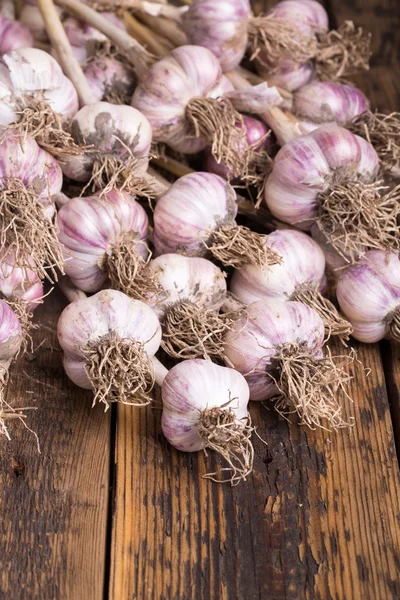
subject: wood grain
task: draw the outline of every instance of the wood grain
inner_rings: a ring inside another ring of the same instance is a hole
[[[54,292],[46,303],[37,309],[36,320],[40,325],[34,336],[36,351],[29,357],[20,359],[13,369],[7,395],[8,402],[20,406],[36,406],[38,410],[29,412],[29,425],[39,436],[41,451],[39,455],[34,437],[17,423],[11,428],[12,442],[0,441],[0,530],[1,548],[0,597],[4,600],[101,600],[103,595],[105,568],[108,500],[109,492],[110,416],[99,408],[91,409],[91,394],[73,386],[64,374],[55,331],[58,317],[66,303]]]

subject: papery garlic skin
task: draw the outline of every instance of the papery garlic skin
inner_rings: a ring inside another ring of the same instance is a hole
[[[217,98],[223,96],[225,92],[232,91],[233,87],[229,80],[223,75],[219,61],[211,51],[200,46],[185,45],[172,50],[170,54],[153,65],[148,69],[135,91],[132,98],[132,105],[143,113],[149,121],[153,130],[153,137],[155,142],[166,142],[172,149],[189,154],[196,153],[204,149],[207,144],[205,140],[193,137],[188,127],[185,116],[185,109],[190,100],[197,97]]]
[[[282,345],[289,343],[296,343],[306,352],[318,358],[322,356],[321,350],[324,340],[324,324],[321,318],[314,310],[302,303],[293,301],[283,302],[267,300],[252,303],[247,308],[247,315],[232,327],[232,330],[227,333],[225,351],[228,363],[234,366],[239,372],[243,374],[250,388],[250,399],[260,401],[270,399],[279,392],[274,379],[274,365],[273,360]]]
[[[324,125],[309,134],[290,140],[278,153],[274,160],[273,169],[266,183],[265,190],[265,201],[272,214],[279,219],[308,231],[318,214],[318,194],[327,190],[341,172],[345,178],[370,182],[374,180],[379,170],[379,159],[374,149],[367,141],[336,125]]]
[[[367,98],[360,90],[353,86],[334,82],[324,81],[315,81],[303,87],[294,94],[292,110],[297,117],[308,120],[312,122],[321,123],[335,121],[341,125],[345,125],[351,122],[353,119],[369,109],[370,104]]]
[[[7,302],[0,300],[0,377],[2,380],[14,356],[20,351],[23,336],[21,326],[17,316]]]
[[[238,422],[248,415],[249,388],[243,376],[233,369],[217,365],[209,361],[198,359],[194,359],[181,362],[170,370],[166,376],[162,388],[163,411],[162,416],[162,430],[169,442],[180,451],[193,452],[205,449],[204,441],[199,434],[200,415],[205,409],[230,407],[234,412]]]
[[[206,242],[214,230],[221,224],[234,225],[237,212],[236,194],[233,188],[222,178],[210,173],[200,172],[194,172],[180,178],[159,198],[154,213],[154,243],[157,256],[162,254],[178,252],[190,256],[203,256],[207,254]]]
[[[337,283],[337,298],[343,312],[353,326],[353,335],[357,340],[367,343],[373,343],[390,336],[390,324],[394,311],[400,312],[400,261],[397,254],[377,250],[367,252],[360,262],[343,270]]]
[[[28,28],[17,21],[12,21],[0,14],[0,55],[4,54],[16,49],[20,48],[33,47],[33,37]]]
[[[213,0],[194,0],[182,17],[182,26],[191,44],[205,47],[212,51],[218,59],[224,72],[234,69],[240,64],[246,49],[248,37],[247,31],[248,25],[248,19],[251,13],[249,0],[221,0],[217,2]]]
[[[17,298],[27,303],[28,309],[32,310],[37,307],[44,294],[43,285],[33,269],[35,265],[32,265],[32,269],[18,267],[15,263],[15,253],[3,251],[0,255],[0,295],[6,299],[13,298]]]
[[[135,84],[135,77],[133,71],[121,62],[112,57],[103,57],[99,56],[90,60],[83,67],[84,73],[95,98],[98,101],[106,99],[112,94],[116,98],[124,99],[131,96],[134,90]]]
[[[64,174],[75,181],[86,182],[90,180],[94,161],[100,156],[112,155],[123,160],[128,159],[133,156],[139,159],[137,166],[137,174],[142,175],[147,171],[148,163],[148,157],[152,140],[152,130],[150,124],[145,116],[133,107],[122,105],[116,105],[105,102],[98,102],[82,107],[72,120],[71,132],[76,144],[93,146],[95,150],[65,160],[62,166]]]
[[[52,109],[64,119],[68,120],[74,116],[78,110],[78,100],[77,93],[72,83],[64,74],[60,66],[55,59],[45,52],[34,48],[21,48],[4,55],[0,64],[0,125],[5,126],[18,121],[20,117],[17,113],[24,105],[24,99],[35,94],[40,94]]]
[[[91,293],[99,291],[107,279],[107,272],[105,268],[107,257],[112,254],[113,246],[124,234],[129,234],[129,239],[135,240],[135,247],[139,256],[146,260],[148,253],[146,242],[148,231],[148,219],[144,209],[127,193],[118,190],[113,190],[107,193],[84,197],[73,198],[58,211],[59,239],[64,248],[65,270],[72,282],[78,289]]]
[[[59,342],[64,353],[63,366],[69,378],[78,386],[85,389],[92,389],[85,367],[86,359],[82,349],[89,344],[94,345],[113,334],[126,341],[132,340],[142,343],[147,354],[150,358],[158,351],[161,340],[161,328],[157,317],[152,309],[144,303],[130,298],[121,292],[114,290],[104,290],[88,298],[71,303],[63,311],[58,322],[57,333]]]
[[[151,261],[151,270],[157,274],[157,280],[162,290],[161,294],[149,302],[161,321],[169,308],[180,302],[187,302],[193,304],[200,309],[204,308],[219,311],[226,297],[227,287],[225,275],[219,268],[210,261],[204,258],[183,256],[178,254],[164,254]]]
[[[276,252],[283,259],[280,264],[269,265],[262,268],[254,265],[247,265],[241,269],[234,272],[230,284],[230,291],[243,303],[247,305],[257,301],[269,299],[283,301],[291,300],[296,291],[305,286],[324,292],[326,286],[325,271],[325,260],[324,255],[318,244],[301,231],[289,230],[278,230],[265,237],[265,244]]]
[[[57,160],[44,150],[40,148],[36,142],[28,136],[22,135],[11,129],[2,135],[0,143],[0,188],[7,188],[7,179],[18,179],[28,188],[33,188],[37,196],[37,200],[44,206],[44,213],[47,218],[52,219],[55,213],[54,196],[61,191],[63,179],[61,169]]]

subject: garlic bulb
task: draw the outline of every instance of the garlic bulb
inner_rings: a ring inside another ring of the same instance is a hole
[[[10,20],[0,14],[0,54],[8,53],[19,48],[25,48],[33,46],[33,38],[28,28],[19,22]]]
[[[224,0],[217,2],[213,0],[194,0],[182,17],[182,26],[191,44],[205,47],[212,51],[218,59],[224,72],[237,68],[243,58],[247,45],[248,38],[247,29],[247,21],[251,13],[249,0]]]
[[[326,286],[324,254],[316,242],[302,232],[293,230],[278,230],[266,236],[265,241],[267,246],[281,257],[281,261],[274,265],[266,265],[262,267],[251,265],[246,265],[241,269],[234,272],[230,285],[230,290],[234,296],[246,305],[256,301],[269,299],[282,301],[293,300],[302,302],[315,310],[324,321],[326,335],[338,335],[343,340],[347,340],[352,329],[349,323],[341,317],[333,304],[327,299],[322,296]]]
[[[84,73],[96,100],[111,102],[115,104],[129,104],[133,92],[135,87],[135,77],[133,71],[123,63],[114,58],[105,56],[106,57],[99,56],[88,60],[83,67]]]
[[[154,278],[158,285],[157,293],[148,300],[163,325],[163,349],[169,354],[177,358],[217,358],[223,355],[224,335],[234,321],[239,318],[239,313],[219,314],[219,310],[225,301],[227,290],[225,275],[215,264],[203,258],[182,256],[178,254],[165,254],[151,261],[149,268],[154,274]]]
[[[133,107],[121,105],[116,105],[105,102],[97,102],[86,106],[79,110],[72,122],[71,131],[75,142],[81,146],[87,145],[94,148],[78,156],[73,156],[66,160],[62,166],[64,174],[74,181],[91,183],[95,189],[104,189],[108,191],[114,187],[125,188],[132,194],[139,190],[135,187],[141,176],[145,174],[148,164],[148,157],[152,140],[152,132],[151,127],[146,117]]]
[[[377,249],[398,245],[398,230],[396,219],[398,212],[398,188],[384,195],[385,187],[375,180],[380,165],[376,152],[367,141],[334,124],[320,127],[311,133],[290,141],[279,151],[274,161],[273,168],[265,186],[265,200],[272,214],[281,220],[308,230],[315,221],[335,249],[346,259],[353,260],[363,246]]]
[[[59,342],[64,353],[63,364],[68,377],[78,386],[85,389],[92,389],[94,393],[93,405],[99,402],[104,403],[107,410],[110,402],[119,401],[126,404],[140,405],[149,403],[149,394],[154,384],[155,374],[152,358],[159,348],[161,337],[161,328],[157,317],[150,307],[115,290],[104,290],[88,298],[71,303],[64,310],[59,320],[57,331]]]
[[[289,409],[297,412],[302,422],[312,428],[316,426],[324,426],[325,418],[334,428],[344,426],[337,394],[345,391],[345,385],[349,378],[340,367],[336,366],[329,354],[323,357],[324,325],[322,319],[313,309],[302,303],[293,301],[283,302],[267,300],[253,303],[247,307],[247,314],[226,334],[226,362],[244,375],[249,385],[251,400],[265,400],[277,397],[277,411]]]
[[[78,197],[70,200],[58,211],[59,239],[64,248],[65,270],[72,282],[78,289],[91,293],[99,291],[110,277],[112,286],[123,291],[129,295],[141,298],[150,290],[144,285],[145,275],[141,275],[149,252],[146,242],[148,231],[148,219],[144,210],[128,193],[114,189],[109,192],[88,197]]]
[[[177,252],[190,256],[206,256],[211,254],[224,264],[239,268],[247,263],[262,264],[269,261],[273,263],[276,259],[276,255],[267,251],[262,236],[236,224],[237,204],[235,191],[225,180],[211,173],[193,172],[177,180],[158,200],[154,214],[154,243],[157,255]]]
[[[21,268],[33,269],[40,279],[46,277],[51,280],[57,278],[56,267],[62,270],[63,260],[57,237],[57,229],[51,222],[55,212],[53,196],[61,190],[62,182],[62,174],[60,166],[54,158],[38,146],[34,140],[11,129],[4,133],[0,142],[0,186],[2,191],[0,203],[0,212],[2,216],[0,226],[0,248],[7,248],[7,255],[14,253],[15,265]]]
[[[347,268],[340,275],[337,285],[337,297],[342,310],[353,326],[353,336],[362,342],[373,343],[387,337],[400,341],[400,261],[397,253],[389,253],[382,251],[369,251],[358,263]]]
[[[12,360],[19,352],[22,342],[22,330],[18,318],[10,306],[2,300],[0,300],[0,433],[10,440],[10,436],[6,424],[8,420],[18,418],[22,421],[20,412],[9,405],[4,398],[4,393],[8,378],[8,370]]]
[[[248,412],[249,388],[243,376],[233,369],[220,366],[204,360],[189,360],[180,363],[171,369],[166,376],[162,388],[163,411],[162,416],[162,425],[163,433],[171,444],[180,451],[189,452],[212,449],[220,453],[228,463],[228,479],[215,478],[219,475],[213,472],[206,477],[219,481],[229,481],[234,484],[247,477],[252,470],[254,453],[250,438],[252,431],[250,416]]]

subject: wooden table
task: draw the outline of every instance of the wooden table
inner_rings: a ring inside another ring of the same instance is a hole
[[[30,424],[40,437],[41,455],[37,452],[34,438],[21,427],[13,427],[13,442],[0,445],[0,599],[5,600],[167,600],[340,599],[385,600],[400,597],[399,564],[400,479],[394,439],[400,434],[400,347],[390,343],[368,346],[357,345],[361,361],[371,369],[369,376],[356,369],[351,392],[355,402],[345,410],[357,420],[354,428],[334,433],[309,431],[254,403],[250,411],[266,445],[255,439],[256,458],[254,472],[247,482],[233,488],[210,483],[201,477],[218,463],[216,456],[186,455],[172,450],[160,432],[160,409],[133,409],[121,406],[104,413],[101,407],[91,408],[91,394],[74,387],[63,373],[55,330],[58,316],[65,303],[56,291],[37,312],[36,352],[20,360],[13,370],[7,400],[39,408],[30,414]],[[375,53],[371,72],[357,79],[377,108],[400,109],[399,24],[396,20],[397,0],[336,0],[329,3],[332,27],[348,18],[372,31]],[[255,10],[268,7],[270,2],[255,2]]]

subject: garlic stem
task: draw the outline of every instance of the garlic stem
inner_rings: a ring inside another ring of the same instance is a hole
[[[161,387],[165,378],[168,373],[168,369],[154,356],[152,356],[151,359],[154,369],[154,375],[156,383]]]
[[[56,3],[64,8],[80,20],[95,28],[109,38],[111,42],[117,46],[126,56],[134,68],[138,76],[141,77],[147,68],[153,57],[144,47],[125,31],[110,22],[94,10],[88,6],[83,4],[77,0],[56,0]]]
[[[66,275],[59,279],[58,284],[60,289],[70,303],[87,298],[87,295],[81,290],[74,286],[74,285],[68,276]]]
[[[72,50],[71,45],[65,32],[58,13],[55,8],[53,0],[38,0],[38,5],[45,24],[47,33],[56,52],[61,65],[65,73],[73,83],[78,94],[81,106],[88,104],[94,103],[96,100],[92,91],[84,75],[79,63]]]
[[[142,24],[132,15],[128,12],[124,10],[124,22],[128,33],[136,39],[140,43],[145,45],[153,53],[160,58],[168,54],[169,50],[153,32],[149,28]]]
[[[164,169],[170,173],[178,177],[182,177],[183,176],[194,172],[193,169],[174,159],[167,156],[162,158],[153,158],[152,163],[159,167]]]
[[[153,168],[149,167],[147,173],[144,177],[153,185],[154,191],[157,197],[161,195],[171,187],[171,183],[160,174]]]
[[[185,45],[189,43],[186,35],[175,21],[164,17],[156,17],[147,13],[141,12],[139,15],[140,20],[144,23],[154,32],[170,41],[174,47]]]

